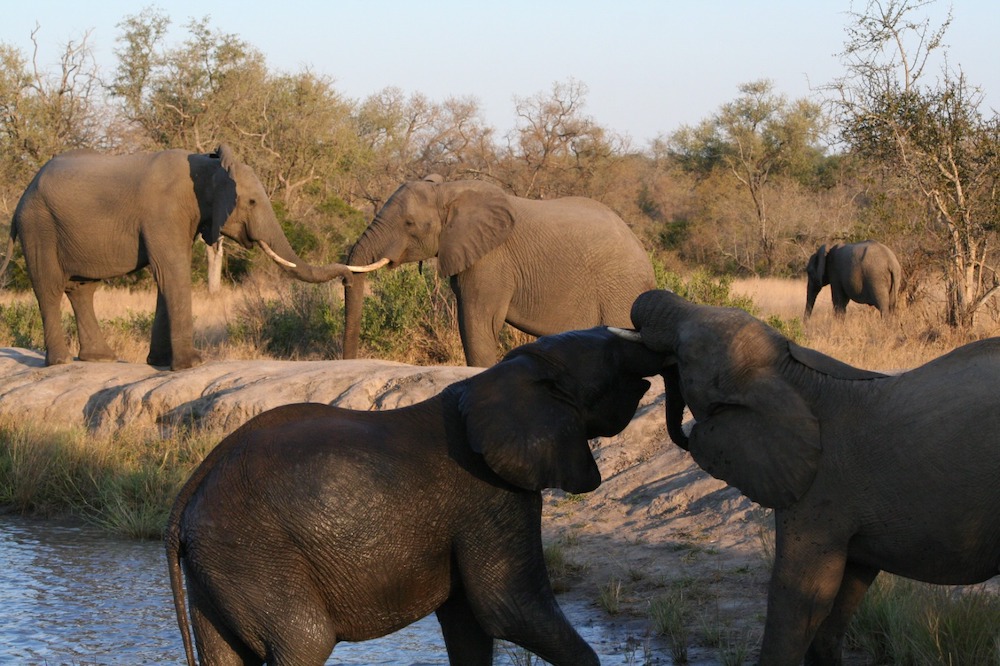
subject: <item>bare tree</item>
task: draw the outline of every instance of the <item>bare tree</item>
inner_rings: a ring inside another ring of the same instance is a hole
[[[864,12],[851,14],[855,18],[842,56],[849,74],[833,86],[838,94],[844,142],[860,154],[903,177],[926,202],[930,228],[945,238],[946,256],[941,257],[947,294],[946,320],[953,326],[971,326],[980,307],[1000,289],[994,250],[998,209],[997,193],[1000,182],[1000,121],[995,114],[985,118],[980,111],[982,93],[967,82],[963,73],[948,66],[943,39],[951,20],[951,12],[939,28],[932,26],[929,19],[914,17],[932,1],[870,0]],[[940,54],[944,63],[938,78],[931,85],[924,84],[924,73],[933,56]]]

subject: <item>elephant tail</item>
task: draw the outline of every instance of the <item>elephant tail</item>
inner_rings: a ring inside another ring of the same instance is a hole
[[[188,666],[196,666],[195,658],[188,615],[186,608],[186,602],[181,560],[183,556],[183,546],[180,534],[180,522],[177,515],[172,515],[181,513],[175,505],[164,539],[167,553],[167,560],[170,584],[178,624],[181,634]]]

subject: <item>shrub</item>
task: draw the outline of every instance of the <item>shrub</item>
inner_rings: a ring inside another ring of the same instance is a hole
[[[290,284],[289,290],[274,298],[250,295],[237,309],[234,322],[228,326],[229,337],[233,340],[281,357],[296,359],[315,357],[322,358],[334,358],[340,355],[343,326],[343,305],[333,290],[340,290],[339,283],[316,285]]]

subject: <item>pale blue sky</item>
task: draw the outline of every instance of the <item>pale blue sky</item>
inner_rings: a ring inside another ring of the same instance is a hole
[[[121,19],[154,4],[171,16],[171,39],[182,40],[188,20],[209,16],[212,29],[234,34],[261,50],[274,70],[297,71],[307,67],[334,79],[336,89],[349,98],[361,99],[390,85],[440,101],[452,95],[478,98],[486,121],[502,134],[514,124],[514,96],[525,97],[550,90],[553,83],[574,79],[588,86],[585,113],[607,128],[629,136],[638,149],[654,138],[709,117],[720,105],[737,97],[739,84],[767,77],[788,98],[805,97],[844,73],[836,54],[843,46],[851,0],[513,0],[486,2],[472,0],[287,0],[279,2],[164,0],[157,2],[120,0],[40,0],[5,4],[0,39],[30,53],[30,32],[38,23],[42,66],[54,65],[63,45],[91,30],[89,40],[104,71],[110,72]],[[961,65],[971,83],[983,86],[989,103],[1000,95],[1000,63],[995,45],[1000,22],[1000,3],[993,0],[954,0],[954,21],[947,38],[952,66]],[[940,0],[931,10],[943,18],[949,4]],[[863,0],[853,6],[863,10]]]

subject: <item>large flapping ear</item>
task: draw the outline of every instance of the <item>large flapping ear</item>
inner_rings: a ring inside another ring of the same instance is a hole
[[[739,400],[714,407],[708,416],[695,424],[688,439],[689,449],[694,459],[705,471],[737,488],[753,501],[770,508],[785,508],[798,501],[810,486],[816,474],[821,453],[819,422],[801,396],[773,370],[759,370],[757,376],[746,382],[740,393]]]
[[[451,199],[443,201],[443,223],[438,252],[438,265],[441,275],[446,277],[460,273],[505,241],[512,231],[515,221],[507,196],[497,187],[481,183],[474,183],[459,189]]]
[[[217,149],[213,155],[219,158],[221,167],[213,176],[213,196],[211,225],[202,230],[202,236],[206,244],[211,245],[217,242],[220,236],[221,230],[235,209],[237,197],[237,190],[234,172],[237,162],[236,158],[231,148],[224,144]]]
[[[528,356],[519,356],[507,359],[469,380],[459,402],[459,409],[465,421],[467,437],[473,450],[482,454],[488,466],[501,477],[513,485],[535,491],[550,487],[557,487],[573,493],[587,492],[596,488],[601,482],[600,472],[590,450],[585,428],[576,407],[555,391],[552,383],[536,370],[538,361]]]

